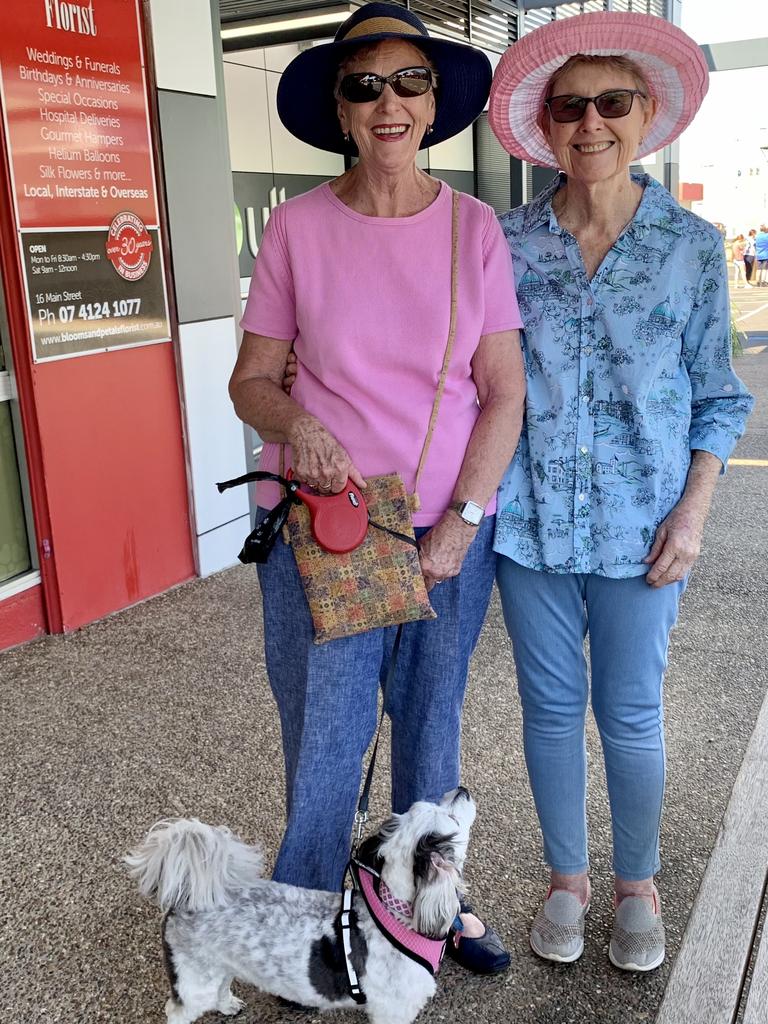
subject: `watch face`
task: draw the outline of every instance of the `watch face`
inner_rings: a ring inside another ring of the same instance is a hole
[[[482,521],[484,517],[484,509],[479,505],[473,502],[468,501],[461,506],[459,513],[465,521],[473,525],[478,526]]]

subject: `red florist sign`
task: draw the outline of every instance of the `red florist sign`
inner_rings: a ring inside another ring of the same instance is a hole
[[[171,339],[158,219],[139,4],[137,0],[0,0],[0,86],[14,196],[19,245],[24,271],[34,361],[66,358]]]
[[[130,208],[148,225],[158,224],[143,69],[139,14],[135,0],[93,0],[77,3],[60,0],[26,0],[0,4],[0,73],[20,228],[109,226],[118,210]]]

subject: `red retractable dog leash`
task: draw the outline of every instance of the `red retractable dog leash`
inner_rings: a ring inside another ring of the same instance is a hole
[[[273,509],[268,512],[246,539],[238,558],[242,563],[265,562],[287,518],[292,504],[303,503],[308,508],[313,535],[319,546],[330,553],[341,554],[354,550],[364,541],[368,524],[416,547],[417,543],[413,538],[384,526],[371,519],[363,494],[349,478],[341,492],[329,495],[320,495],[300,490],[300,483],[289,469],[285,477],[265,471],[256,471],[216,485],[220,493],[231,487],[259,480],[269,480],[281,484],[287,494]]]
[[[338,493],[327,495],[320,495],[297,490],[294,495],[301,500],[309,510],[312,533],[319,546],[332,553],[339,554],[349,552],[359,546],[365,537],[369,521],[368,509],[361,491],[351,480],[347,479],[344,489]],[[290,468],[286,474],[286,480],[293,480],[293,472]]]

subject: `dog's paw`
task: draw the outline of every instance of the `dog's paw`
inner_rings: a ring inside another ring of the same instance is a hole
[[[191,1019],[183,1006],[173,998],[169,998],[165,1005],[165,1009],[167,1024],[188,1024],[189,1020]]]
[[[234,1016],[241,1012],[245,1007],[245,1002],[239,998],[230,993],[226,999],[218,1007],[219,1012],[228,1016]]]

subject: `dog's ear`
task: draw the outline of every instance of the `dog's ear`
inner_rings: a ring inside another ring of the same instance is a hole
[[[421,836],[415,848],[413,864],[414,878],[427,880],[436,869],[436,860],[445,862],[454,870],[454,846],[455,834],[445,834],[430,832]]]
[[[355,859],[380,874],[384,862],[380,854],[381,840],[378,835],[374,835],[365,840],[360,846],[356,852]]]
[[[358,849],[356,859],[380,874],[384,864],[384,859],[380,852],[382,847],[396,832],[399,825],[399,820],[396,816],[392,816],[382,824],[377,833],[364,841]]]
[[[461,883],[461,877],[454,863],[453,835],[443,835],[436,833],[429,833],[421,837],[414,852],[413,870],[416,893],[413,905],[413,923],[416,930],[423,935],[433,938],[444,938],[459,910],[457,888]]]

